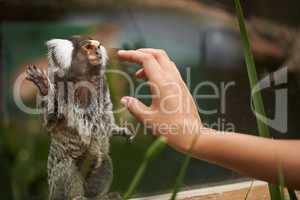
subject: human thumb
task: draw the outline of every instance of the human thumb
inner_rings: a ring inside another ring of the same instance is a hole
[[[120,101],[122,105],[123,105],[129,110],[132,115],[140,121],[143,122],[146,118],[147,114],[149,117],[150,112],[150,108],[143,104],[142,102],[135,98],[133,97],[126,96],[122,97]]]

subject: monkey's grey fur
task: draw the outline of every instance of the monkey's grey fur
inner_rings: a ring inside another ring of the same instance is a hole
[[[61,40],[57,39],[47,42],[49,60],[48,75],[34,66],[29,66],[27,70],[27,79],[33,82],[39,89],[40,93],[44,99],[41,104],[44,110],[44,115],[45,123],[50,135],[51,142],[48,159],[48,173],[49,195],[49,200],[89,200],[93,199],[98,200],[108,200],[121,199],[120,195],[116,193],[108,193],[113,177],[113,171],[112,164],[109,154],[109,140],[112,135],[120,135],[132,138],[134,135],[126,128],[117,127],[112,111],[112,105],[109,91],[104,74],[106,65],[107,57],[105,49],[99,42],[87,37],[80,36],[76,36],[68,40]]]

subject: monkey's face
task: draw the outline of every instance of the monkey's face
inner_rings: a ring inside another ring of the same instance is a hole
[[[73,36],[70,40],[73,44],[74,48],[72,56],[72,61],[70,69],[69,74],[72,77],[76,77],[80,76],[87,77],[99,74],[100,70],[105,70],[106,63],[108,59],[107,54],[105,49],[101,44],[100,42],[89,37],[81,36]]]
[[[99,41],[90,39],[89,39],[79,42],[79,48],[80,54],[76,56],[83,56],[83,58],[85,58],[89,65],[94,66],[103,66],[105,65],[107,60],[107,56],[105,48],[103,47]]]
[[[47,42],[49,63],[55,70],[59,72],[63,71],[63,76],[76,77],[88,76],[93,75],[100,72],[100,70],[105,70],[105,67],[108,60],[106,49],[102,46],[100,42],[89,37],[81,36],[74,36],[68,40],[60,39],[54,39]]]

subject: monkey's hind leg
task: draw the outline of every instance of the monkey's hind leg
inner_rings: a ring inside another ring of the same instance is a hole
[[[85,180],[85,196],[90,200],[122,200],[121,196],[117,193],[113,192],[114,193],[108,193],[109,188],[110,188],[113,177],[113,169],[112,162],[109,156],[105,155],[102,160],[100,165],[98,167],[96,163],[93,164],[94,166],[89,173]]]
[[[75,163],[71,160],[64,160],[58,163],[57,163],[51,171],[49,185],[49,200],[90,200],[84,196],[84,185],[82,177]]]
[[[48,93],[48,87],[49,85],[47,76],[45,72],[38,68],[34,65],[30,65],[27,67],[26,74],[26,79],[32,82],[38,87],[39,91],[42,96],[46,96]]]

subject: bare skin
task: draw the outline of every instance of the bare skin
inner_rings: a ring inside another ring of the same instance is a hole
[[[118,54],[120,59],[139,64],[143,67],[135,73],[138,78],[146,78],[149,82],[152,95],[152,105],[146,106],[137,99],[133,97],[126,96],[121,99],[121,103],[142,123],[153,130],[153,134],[165,137],[169,145],[182,152],[187,152],[192,147],[192,155],[196,158],[210,162],[233,170],[245,175],[258,179],[267,181],[276,184],[278,181],[279,171],[283,172],[285,184],[291,188],[300,189],[300,155],[299,157],[300,144],[300,140],[279,140],[267,139],[243,134],[223,132],[203,127],[196,105],[190,93],[180,75],[174,63],[170,59],[164,50],[152,49],[137,49],[139,50],[119,51]]]

